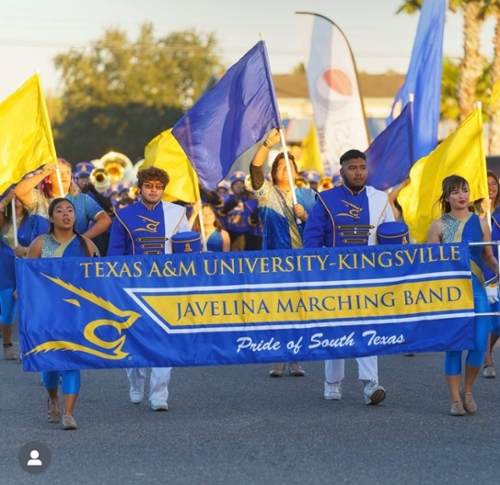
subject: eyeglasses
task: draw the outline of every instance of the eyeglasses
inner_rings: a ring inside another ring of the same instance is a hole
[[[498,187],[498,184],[495,182],[491,183],[490,184],[489,182],[488,187]]]
[[[164,185],[160,184],[156,184],[145,182],[144,181],[143,186],[144,188],[150,190],[150,189],[154,189],[163,191],[164,189]]]

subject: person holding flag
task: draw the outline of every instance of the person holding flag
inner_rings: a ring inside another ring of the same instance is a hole
[[[302,235],[308,214],[314,205],[316,193],[310,188],[295,188],[295,181],[298,172],[294,157],[289,153],[291,181],[289,177],[287,165],[284,152],[279,153],[272,164],[271,173],[272,182],[265,180],[262,168],[271,148],[280,141],[281,136],[278,129],[273,129],[252,160],[250,170],[252,185],[256,195],[263,227],[263,249],[298,249],[303,248]],[[289,366],[289,373],[293,376],[304,376],[305,372],[298,362],[291,362]],[[270,377],[281,377],[285,369],[285,363],[276,363],[270,372]],[[293,203],[293,190],[295,192],[297,203]]]
[[[396,220],[389,203],[387,194],[366,185],[368,174],[365,152],[353,149],[346,152],[340,157],[342,184],[318,194],[316,203],[310,214],[304,232],[304,248],[365,246],[377,244],[377,229],[380,224]],[[365,404],[377,405],[386,398],[386,390],[379,385],[377,356],[370,356],[357,359],[359,380],[363,383]],[[345,360],[341,359],[325,361],[324,399],[329,400],[341,400],[341,383],[344,377]]]
[[[442,182],[442,193],[438,201],[442,215],[431,224],[427,238],[428,243],[478,242],[485,241],[491,241],[491,235],[488,223],[469,210],[470,194],[468,180],[458,175],[452,175],[445,178]],[[462,351],[458,350],[446,352],[445,367],[446,380],[452,401],[450,416],[463,416],[467,413],[474,414],[478,410],[472,394],[472,388],[484,360],[491,321],[489,317],[476,317],[474,328],[474,348],[467,352],[463,390],[461,393]],[[470,252],[472,279],[475,313],[485,313],[490,311],[487,296],[484,287],[483,271],[484,267],[493,272],[498,273],[498,263],[493,254],[491,246],[470,246]]]
[[[71,201],[75,205],[76,227],[77,231],[85,237],[91,239],[103,233],[111,224],[111,220],[107,213],[89,196],[81,193],[72,178],[71,164],[60,157],[57,162],[50,162],[44,165],[41,172],[21,181],[14,189],[15,194],[32,215],[37,216],[34,225],[32,238],[47,232],[49,226],[48,209],[52,200],[59,197],[63,197]],[[90,228],[89,225],[92,221],[95,222]],[[59,182],[58,171],[59,171],[61,185]],[[35,188],[40,184],[40,189]]]

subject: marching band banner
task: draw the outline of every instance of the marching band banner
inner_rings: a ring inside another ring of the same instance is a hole
[[[226,253],[212,253],[94,258],[16,259],[19,303],[19,328],[24,370],[31,371],[89,368],[184,366],[303,361],[397,353],[454,350],[472,348],[474,308],[468,246],[457,244],[435,244]]]

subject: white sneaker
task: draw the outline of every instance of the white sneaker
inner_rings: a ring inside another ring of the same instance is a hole
[[[136,388],[131,386],[130,388],[129,395],[131,402],[135,404],[140,404],[142,401],[144,397],[144,389],[140,388]]]
[[[341,400],[341,382],[329,383],[325,381],[324,386],[324,398],[327,400]]]
[[[386,393],[384,388],[375,382],[371,381],[362,381],[365,382],[364,389],[364,393],[365,403],[371,405],[376,405],[384,401],[386,397]]]
[[[496,376],[496,372],[495,372],[493,364],[491,364],[485,366],[483,372],[483,377],[488,378],[495,378]]]
[[[151,409],[154,411],[168,411],[168,405],[166,401],[162,400],[155,400],[151,401]]]

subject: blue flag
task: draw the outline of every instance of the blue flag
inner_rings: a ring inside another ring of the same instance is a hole
[[[386,190],[399,184],[407,177],[414,162],[413,153],[412,112],[413,103],[409,102],[404,108],[401,114],[382,132],[376,138],[365,152],[367,160],[368,172],[368,177],[367,184],[372,186],[380,190]]]
[[[231,67],[215,86],[201,97],[194,105],[174,126],[172,133],[182,147],[193,166],[202,185],[207,189],[213,189],[230,171],[233,164],[239,156],[260,140],[273,128],[279,128],[281,124],[264,41],[260,41],[247,54]]]
[[[391,114],[387,120],[388,124],[392,122],[395,116],[395,108],[400,105],[404,106],[409,100],[409,95],[414,93],[414,121],[413,125],[415,161],[429,154],[437,146],[438,136],[438,127],[440,116],[440,106],[443,58],[443,38],[446,4],[447,0],[424,0],[422,7],[409,68],[405,80],[394,101]]]

